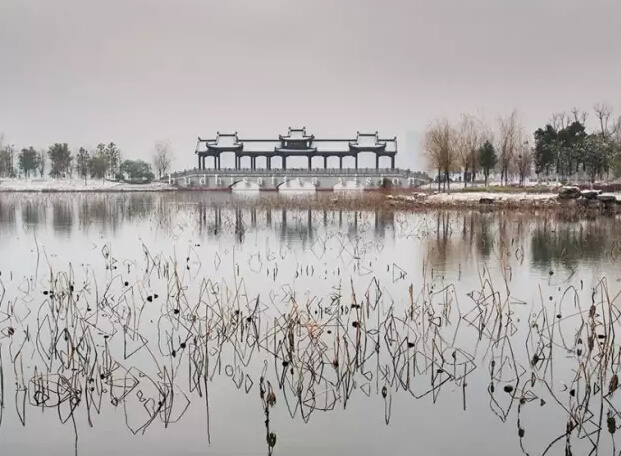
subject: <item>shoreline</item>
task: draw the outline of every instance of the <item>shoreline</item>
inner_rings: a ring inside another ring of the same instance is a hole
[[[168,193],[216,193],[233,195],[229,204],[242,206],[251,205],[257,207],[290,208],[326,210],[393,210],[407,212],[434,210],[476,210],[484,212],[509,210],[539,212],[557,212],[580,216],[591,216],[601,214],[621,214],[621,193],[614,193],[615,200],[606,204],[591,200],[579,199],[560,199],[557,189],[542,192],[534,192],[527,189],[506,189],[496,191],[488,189],[461,191],[457,190],[451,193],[442,193],[428,189],[414,189],[338,190],[295,191],[287,192],[272,191],[250,192],[235,192],[228,189],[209,189],[174,187],[167,183],[133,184],[106,181],[90,182],[86,184],[82,181],[26,181],[0,182],[0,195],[69,193],[73,194]]]

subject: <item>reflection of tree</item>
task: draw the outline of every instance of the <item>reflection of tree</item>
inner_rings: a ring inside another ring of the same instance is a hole
[[[122,217],[123,220],[132,221],[139,221],[147,219],[153,210],[154,204],[154,196],[148,192],[147,194],[129,195],[125,195],[121,201],[122,205],[121,207],[123,212]]]
[[[385,236],[386,228],[390,227],[394,229],[395,215],[395,211],[390,209],[382,208],[375,210],[374,214],[375,222],[375,236],[382,238]]]
[[[435,219],[435,236],[430,236],[429,241],[429,260],[433,266],[442,269],[446,267],[448,257],[454,258],[456,256],[452,254],[452,250],[451,234],[452,230],[451,225],[451,216],[449,212],[441,211],[437,211]]]
[[[584,224],[562,224],[545,221],[534,229],[531,238],[532,265],[539,268],[548,268],[556,262],[568,268],[572,269],[585,260],[600,260],[610,253],[613,247],[612,243],[619,238],[619,231],[614,224],[591,222]]]
[[[314,232],[312,216],[312,210],[309,209],[305,211],[299,210],[292,210],[282,209],[280,237],[281,241],[285,242],[298,241],[302,241],[302,247],[305,248],[309,241],[311,243],[314,237]],[[342,212],[340,212],[338,216],[342,217]]]
[[[93,196],[89,195],[79,202],[78,211],[81,228],[88,228],[93,224],[100,228],[104,233],[111,229],[115,234],[121,220],[121,215],[116,197],[109,198],[105,195],[101,195]]]
[[[58,199],[52,202],[53,218],[53,225],[54,231],[58,233],[61,232],[70,234],[72,229],[73,219],[74,214],[71,200],[68,200],[64,199]]]
[[[15,229],[16,211],[16,204],[14,200],[5,197],[0,199],[0,231],[5,232],[11,232]]]
[[[486,214],[477,214],[478,224],[476,232],[476,245],[478,253],[485,259],[488,259],[493,250],[494,244],[494,238],[492,228],[493,214],[488,213]]]
[[[435,235],[429,238],[431,261],[436,262],[436,266],[446,266],[449,259],[454,263],[463,261],[466,257],[475,253],[483,260],[488,260],[496,249],[502,263],[508,266],[514,254],[519,258],[523,255],[523,244],[528,233],[529,220],[520,215],[494,212],[459,212],[455,213],[445,212],[436,212],[434,216],[434,229]]]
[[[45,202],[27,201],[22,207],[22,222],[28,226],[36,229],[38,227],[42,220],[45,221],[45,211],[46,209]]]

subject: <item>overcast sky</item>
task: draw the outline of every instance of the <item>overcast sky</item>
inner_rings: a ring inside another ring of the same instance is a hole
[[[382,136],[398,136],[401,145],[397,166],[415,168],[424,166],[416,156],[420,134],[435,116],[458,117],[461,112],[480,113],[492,123],[497,116],[517,108],[529,132],[547,120],[552,112],[577,107],[588,109],[604,99],[621,112],[621,1],[617,0],[171,0],[0,0],[0,130],[11,144],[41,148],[55,142],[68,142],[73,150],[115,140],[127,157],[150,157],[155,140],[170,139],[176,152],[175,168],[192,167],[197,136],[214,137],[216,131],[238,131],[241,136],[275,137],[291,126],[305,126],[317,136],[354,136],[356,131],[379,131]]]

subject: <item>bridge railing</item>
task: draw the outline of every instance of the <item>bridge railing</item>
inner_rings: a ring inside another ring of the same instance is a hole
[[[343,169],[333,168],[323,169],[325,168],[309,169],[305,168],[275,169],[257,169],[243,168],[239,169],[229,168],[214,169],[212,168],[201,170],[195,168],[193,169],[176,172],[170,174],[171,177],[176,177],[190,175],[218,175],[222,176],[231,175],[256,176],[264,177],[267,176],[314,176],[318,177],[323,176],[327,177],[354,176],[376,176],[380,175],[395,176],[415,176],[419,173],[412,172],[411,170],[395,168],[384,168],[380,169],[372,168],[361,168],[355,169],[349,168]],[[168,175],[161,179],[163,180],[167,179]]]

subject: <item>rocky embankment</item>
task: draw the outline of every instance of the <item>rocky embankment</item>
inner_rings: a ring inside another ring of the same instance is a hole
[[[414,207],[420,206],[434,208],[467,208],[494,207],[505,208],[509,207],[526,208],[565,208],[570,207],[598,209],[613,209],[621,212],[621,194],[605,193],[600,190],[581,190],[577,187],[561,187],[558,192],[538,193],[518,192],[514,193],[494,192],[471,192],[437,193],[430,194],[421,192],[407,195],[393,194],[385,196],[391,205],[405,207],[409,206]]]

